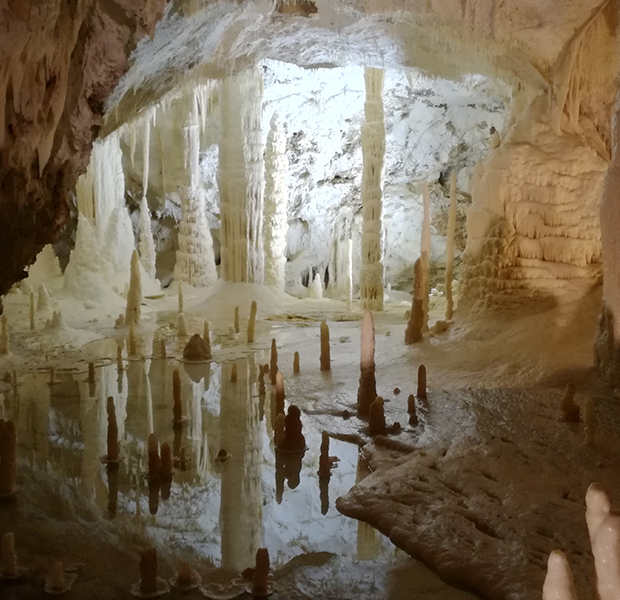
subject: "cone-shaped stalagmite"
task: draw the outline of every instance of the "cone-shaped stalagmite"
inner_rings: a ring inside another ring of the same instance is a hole
[[[183,358],[187,361],[206,361],[212,359],[210,344],[208,340],[208,328],[207,330],[207,338],[202,337],[198,334],[194,334],[187,343],[183,351]]]
[[[408,404],[409,424],[412,426],[417,426],[418,424],[417,412],[416,408],[415,397],[412,393],[408,398]]]
[[[559,550],[555,550],[550,555],[548,560],[547,573],[543,587],[542,596],[543,600],[577,600],[575,592],[573,576],[565,554]]]
[[[326,321],[322,321],[320,327],[320,371],[329,371],[331,368],[330,349],[329,338],[329,328]]]
[[[295,373],[299,373],[300,371],[300,361],[299,352],[295,352],[294,354],[293,367],[293,372]]]
[[[255,331],[255,327],[257,311],[257,305],[256,301],[252,301],[250,315],[247,332],[247,343],[254,343]]]
[[[405,344],[410,344],[418,342],[422,339],[422,333],[424,326],[425,319],[424,314],[424,298],[426,287],[422,259],[418,258],[415,263],[414,268],[414,291],[411,310],[405,334]]]
[[[419,365],[418,372],[417,393],[417,397],[421,399],[427,399],[426,378],[426,370],[425,365]]]
[[[294,405],[290,405],[285,420],[285,426],[284,439],[280,447],[283,450],[294,452],[303,452],[305,449],[305,438],[302,432],[302,425],[300,417],[300,411],[298,407]]]
[[[455,238],[457,210],[456,185],[457,177],[457,173],[454,168],[451,173],[450,182],[450,204],[448,220],[448,227],[446,241],[446,262],[445,281],[446,311],[445,316],[448,321],[452,319],[454,308],[452,290],[454,264]]]
[[[188,336],[188,327],[186,318],[184,313],[179,313],[177,320],[177,337],[184,337]]]
[[[140,261],[138,251],[134,250],[131,261],[130,278],[129,290],[127,294],[127,301],[125,319],[125,323],[139,323],[141,316],[142,291],[141,284]]]
[[[15,492],[15,484],[17,476],[17,439],[15,423],[11,420],[7,421],[0,420],[0,496],[4,496],[9,495]]]
[[[268,592],[268,578],[270,567],[270,562],[268,550],[265,548],[259,548],[256,554],[256,563],[253,576],[252,589],[253,596],[262,597],[267,596]]]
[[[107,438],[107,459],[110,461],[116,461],[118,458],[118,428],[113,397],[108,397],[107,402],[107,417],[108,421]]]
[[[49,294],[45,285],[41,284],[38,289],[37,306],[37,312],[49,312],[51,309],[51,304]]]
[[[384,401],[382,397],[377,397],[370,407],[369,416],[369,431],[370,435],[384,435],[386,432],[386,424],[384,412]]]
[[[145,595],[156,593],[158,589],[157,578],[157,554],[155,548],[149,548],[140,552],[140,592]]]

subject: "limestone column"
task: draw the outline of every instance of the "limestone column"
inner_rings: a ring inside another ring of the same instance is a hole
[[[195,90],[177,103],[176,111],[184,121],[182,146],[184,159],[179,190],[181,197],[182,218],[179,224],[178,244],[179,248],[176,254],[176,262],[174,272],[174,280],[182,282],[186,282],[196,287],[206,287],[215,283],[217,278],[211,233],[206,219],[199,163],[200,141],[200,125],[198,105],[198,91]]]
[[[282,124],[274,113],[271,122],[267,142],[265,156],[265,212],[264,216],[265,258],[265,283],[273,289],[279,291],[284,291],[285,285],[285,266],[286,262],[285,251],[288,226],[287,215],[287,179],[288,163],[286,155],[286,138]]]
[[[360,299],[362,308],[373,310],[383,310],[383,279],[384,271],[382,263],[382,184],[385,150],[385,130],[382,97],[384,74],[382,69],[365,68],[366,95],[365,110],[365,122],[362,128],[362,145],[363,167],[361,196],[363,221],[362,234],[362,264],[360,274]]]
[[[264,283],[264,257],[262,232],[264,203],[264,175],[261,124],[263,83],[261,71],[256,67],[224,80],[222,84],[220,100],[221,114],[221,137],[219,151],[218,185],[220,195],[222,276],[225,281]]]

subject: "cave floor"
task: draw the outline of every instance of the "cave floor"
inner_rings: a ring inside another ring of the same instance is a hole
[[[210,299],[188,287],[184,297],[190,333],[201,332],[204,317],[210,320],[214,361],[198,365],[181,361],[185,340],[176,337],[176,296],[145,300],[136,360],[125,357],[122,371],[116,365],[116,347],[129,333],[112,327],[115,315],[82,308],[56,295],[66,323],[60,330],[43,329],[43,319],[37,315],[37,332],[29,332],[27,296],[9,296],[5,304],[11,328],[11,355],[0,361],[0,372],[17,372],[17,387],[4,383],[0,416],[17,421],[20,491],[15,502],[0,506],[0,532],[14,530],[20,562],[29,569],[28,578],[0,588],[13,599],[40,598],[47,569],[57,559],[79,573],[69,598],[128,598],[130,585],[138,579],[138,550],[153,543],[158,549],[161,576],[171,578],[178,560],[188,560],[201,574],[206,594],[213,598],[235,595],[239,571],[252,563],[256,546],[269,547],[277,590],[273,598],[465,599],[470,597],[525,598],[539,584],[545,553],[564,542],[577,553],[586,525],[579,529],[587,480],[603,470],[613,489],[616,452],[609,440],[618,439],[611,417],[615,404],[591,368],[592,344],[600,298],[596,293],[581,302],[538,314],[498,316],[492,321],[457,316],[449,330],[408,348],[403,343],[405,306],[395,300],[376,320],[377,392],[386,399],[386,421],[402,423],[401,432],[389,438],[401,443],[370,445],[365,423],[354,417],[359,371],[359,310],[347,311],[344,303],[328,300],[281,301],[259,314],[255,344],[245,344],[243,332],[233,339],[228,335],[235,303],[243,307],[241,332],[245,331],[249,299],[244,289],[227,301]],[[288,402],[301,407],[307,449],[303,457],[282,456],[274,450],[271,385],[263,401],[255,383],[258,364],[268,363],[271,338],[276,338]],[[527,510],[528,492],[520,493],[517,485],[542,465],[556,476],[535,499],[539,508],[557,492],[569,505],[565,530],[535,524],[543,541],[515,540],[519,515],[510,514],[510,537],[485,519],[487,511]],[[599,448],[583,448],[579,426],[559,430],[554,411],[566,382],[576,383],[580,405],[588,395],[596,398],[601,428]],[[176,460],[169,498],[149,490],[146,442],[151,430],[179,456],[183,447],[186,463]],[[106,451],[106,397],[115,397],[123,459],[116,470],[99,461]],[[408,425],[407,396],[415,392],[417,367],[423,361],[428,371],[429,410],[420,404],[420,424]],[[172,429],[172,372],[180,369],[184,422],[181,431]],[[338,458],[327,483],[317,476],[322,431],[330,433],[330,455]],[[319,321],[329,322],[332,370],[327,373],[319,371]],[[428,480],[400,499],[385,496],[384,483],[396,474],[405,482]],[[523,573],[503,556],[523,556],[532,569],[522,587],[513,583]],[[402,551],[378,530],[434,568],[451,586]],[[562,489],[561,478],[584,455],[569,490]],[[549,431],[556,431],[542,453],[533,449]],[[167,359],[160,358],[155,338],[166,338]],[[424,520],[414,508],[422,512],[425,494],[434,499]],[[519,464],[520,481],[500,475]],[[301,373],[293,374],[293,352],[300,352]],[[95,382],[87,381],[87,361],[95,362]],[[238,363],[239,382],[230,382],[232,362]],[[478,475],[487,459],[492,463],[482,484]],[[501,437],[526,441],[502,448]],[[441,300],[436,301],[430,322],[441,315]],[[363,521],[344,517],[334,506],[338,497],[343,511]],[[409,524],[395,530],[393,513]],[[462,574],[477,568],[482,582]],[[230,455],[226,462],[215,459],[222,448]],[[467,526],[449,526],[457,518],[466,518]],[[587,547],[577,562],[583,571]],[[464,464],[477,474],[463,477]],[[481,503],[480,490],[493,487]],[[470,586],[476,597],[456,588]],[[468,447],[486,448],[470,455]]]

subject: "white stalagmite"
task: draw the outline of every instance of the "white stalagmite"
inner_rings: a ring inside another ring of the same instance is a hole
[[[542,596],[543,600],[577,600],[574,587],[574,581],[572,573],[565,554],[559,550],[555,550],[550,555],[548,561],[547,573],[543,587],[543,591]]]
[[[617,600],[620,596],[620,516],[612,513],[605,518],[596,531],[592,545],[597,579],[597,588],[599,600]]]
[[[204,196],[201,180],[199,162],[200,140],[200,126],[197,93],[195,92],[188,100],[188,109],[183,141],[186,185],[180,189],[182,216],[179,226],[178,242],[179,248],[176,253],[176,262],[174,270],[174,280],[181,282],[186,282],[195,287],[207,287],[218,281],[213,248],[213,242],[205,213]]]
[[[284,291],[285,281],[285,266],[286,262],[285,251],[288,226],[287,213],[287,180],[288,163],[286,155],[286,139],[283,126],[275,113],[271,119],[265,154],[265,206],[264,211],[265,263],[265,283],[275,290]]]
[[[237,75],[224,79],[221,89],[221,135],[219,149],[218,185],[220,197],[222,278],[230,282],[264,283],[264,258],[262,228],[263,224],[264,182],[263,151],[261,137],[261,125],[263,82],[261,70],[256,66]]]
[[[154,279],[156,274],[156,256],[151,225],[151,218],[146,196],[144,195],[141,201],[138,230],[139,240],[138,247],[141,261],[145,271],[150,277]]]
[[[382,184],[385,150],[385,129],[382,96],[384,73],[382,69],[365,68],[366,93],[365,112],[365,122],[362,127],[362,145],[363,167],[361,196],[363,221],[362,236],[362,264],[360,272],[360,299],[362,307],[372,310],[383,310],[383,280],[384,272],[382,261]]]
[[[453,315],[454,308],[452,290],[454,262],[456,221],[457,213],[457,199],[456,195],[457,173],[454,168],[451,173],[450,182],[450,203],[446,244],[446,260],[445,283],[445,294],[447,303],[445,315],[447,320],[451,320]]]
[[[44,284],[41,284],[38,289],[37,308],[37,312],[48,312],[51,310],[51,306],[49,294]]]
[[[421,237],[421,264],[423,276],[423,308],[424,312],[423,331],[428,329],[429,296],[430,270],[431,231],[430,218],[430,195],[427,182],[424,182],[423,191],[423,217]]]
[[[312,299],[323,299],[323,284],[322,279],[319,273],[316,273],[310,288],[311,296]]]
[[[142,294],[141,279],[139,256],[136,249],[132,255],[131,264],[131,274],[128,294],[127,295],[127,301],[125,317],[125,322],[127,325],[140,323]]]

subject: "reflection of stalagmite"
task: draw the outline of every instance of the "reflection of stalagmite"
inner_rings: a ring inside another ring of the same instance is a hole
[[[280,445],[280,449],[292,452],[303,452],[305,449],[305,438],[302,432],[302,425],[300,417],[300,411],[298,407],[294,405],[290,405],[285,420],[285,427],[284,440]]]
[[[15,492],[15,484],[17,476],[17,440],[16,427],[14,421],[10,420],[6,421],[0,420],[0,496],[9,495]]]
[[[110,461],[116,461],[118,458],[118,428],[113,397],[108,397],[107,402],[108,432],[107,430],[107,459]]]
[[[358,416],[366,416],[369,414],[370,406],[376,397],[375,362],[374,358],[375,352],[375,332],[373,315],[371,311],[367,310],[363,313],[361,324],[361,333],[360,376],[357,401]]]
[[[322,321],[320,325],[320,371],[327,371],[331,370],[330,348],[329,339],[329,328],[326,321]]]
[[[188,327],[186,319],[184,313],[179,313],[177,320],[177,337],[188,337]]]
[[[172,476],[172,457],[170,445],[165,441],[161,446],[160,470],[161,492],[162,500],[167,500],[170,495],[170,491]]]
[[[383,282],[382,247],[382,184],[385,149],[385,130],[382,97],[384,74],[382,69],[365,68],[366,95],[365,110],[365,121],[362,127],[362,149],[363,163],[362,186],[362,212],[363,218],[362,241],[362,264],[360,272],[360,298],[362,307],[377,310],[383,310]]]
[[[231,363],[222,364],[220,423],[220,445],[229,452],[230,458],[222,464],[221,489],[220,522],[222,546],[222,567],[240,571],[253,564],[255,552],[259,548],[262,525],[262,503],[261,480],[262,449],[258,416],[258,408],[251,396],[248,364],[246,360],[238,360],[238,380],[235,384],[230,382]]]
[[[278,357],[277,348],[275,339],[272,339],[271,345],[270,366],[270,379],[273,386],[276,382],[276,377],[278,370],[278,364],[277,366]]]
[[[454,168],[451,173],[450,182],[450,204],[448,220],[448,225],[446,241],[446,261],[445,284],[445,294],[447,303],[445,315],[448,322],[452,319],[454,309],[452,292],[455,245],[455,239],[457,208],[456,186],[457,182],[457,173]]]
[[[181,384],[180,373],[178,369],[173,370],[173,420],[175,425],[177,426],[181,424],[183,419],[182,405],[181,400]]]

